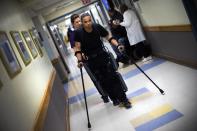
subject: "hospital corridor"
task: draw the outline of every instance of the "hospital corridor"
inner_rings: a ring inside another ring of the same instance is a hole
[[[0,0],[0,131],[197,131],[197,57],[197,0]]]
[[[113,130],[122,131],[150,131],[154,130],[161,131],[176,131],[192,130],[196,129],[196,118],[195,114],[196,100],[196,86],[197,70],[193,69],[170,62],[166,60],[154,57],[155,58],[147,63],[143,63],[141,62],[137,63],[152,79],[160,88],[164,90],[165,94],[166,95],[162,95],[156,87],[147,79],[145,75],[140,72],[133,64],[129,65],[126,67],[120,67],[119,71],[122,75],[128,87],[127,95],[132,105],[132,109],[126,109],[122,107],[117,106],[113,106],[112,102],[104,103],[94,85],[85,71],[83,72],[84,77],[87,99],[90,121],[92,126],[92,130],[97,131],[115,131]],[[80,70],[76,68],[65,87],[68,92],[69,96],[69,105],[70,115],[71,131],[84,131],[88,130],[87,125],[87,119],[86,112],[82,87],[82,83],[80,74]]]

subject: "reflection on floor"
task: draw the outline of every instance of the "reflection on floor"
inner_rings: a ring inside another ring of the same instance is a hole
[[[147,63],[138,62],[138,65],[150,76],[157,85],[165,91],[165,95],[161,95],[154,85],[132,64],[128,66],[124,67],[121,64],[119,71],[122,75],[128,87],[127,95],[134,106],[128,110],[124,108],[115,106],[111,102],[104,104],[94,85],[85,71],[85,69],[83,73],[84,77],[90,120],[92,127],[92,131],[139,131],[150,131],[154,130],[161,131],[193,131],[197,130],[197,124],[196,126],[197,117],[197,113],[195,113],[197,105],[196,99],[197,99],[196,93],[197,91],[197,70],[183,66],[158,58],[155,58]],[[87,131],[87,120],[84,101],[83,96],[81,79],[79,70],[76,66],[76,62],[75,58],[71,55],[68,61],[72,72],[70,77],[70,81],[65,85],[65,89],[68,90],[69,96],[70,109],[70,113],[71,131]]]

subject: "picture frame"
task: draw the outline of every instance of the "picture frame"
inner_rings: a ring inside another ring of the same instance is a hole
[[[18,50],[21,57],[26,67],[29,63],[30,65],[31,60],[32,60],[28,51],[25,45],[25,43],[24,43],[20,34],[18,31],[11,31],[10,33]]]
[[[38,55],[37,50],[33,41],[31,38],[30,33],[29,35],[28,31],[21,31],[21,33],[26,42],[27,46],[29,49],[33,58],[35,59]]]
[[[39,41],[34,32],[33,29],[30,29],[29,32],[33,41],[34,41],[36,47],[40,56],[42,57],[43,56],[43,52],[40,44]]]
[[[10,77],[11,78],[12,78],[17,75],[17,74],[21,72],[22,69],[20,64],[12,47],[9,39],[6,33],[7,32],[1,31],[0,32],[0,57],[3,64],[7,72]]]
[[[43,37],[40,32],[39,32],[34,28],[32,28],[33,32],[35,36],[38,40],[39,43],[41,47],[43,47],[42,40],[43,42]]]

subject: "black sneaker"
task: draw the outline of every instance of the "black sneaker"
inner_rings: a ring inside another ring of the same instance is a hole
[[[130,109],[132,106],[130,102],[128,101],[126,102],[121,103],[123,104],[123,105],[126,109]]]
[[[116,106],[120,104],[120,101],[118,100],[113,100],[113,105]]]
[[[103,96],[100,98],[102,98],[104,103],[108,103],[109,101],[109,100],[108,96]]]

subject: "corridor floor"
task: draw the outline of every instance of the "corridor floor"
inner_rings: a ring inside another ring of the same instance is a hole
[[[117,106],[113,106],[112,102],[107,103],[103,103],[101,98],[94,85],[87,74],[83,68],[83,70],[89,113],[90,118],[90,122],[92,126],[91,131],[150,131],[154,130],[159,131],[197,131],[197,115],[196,111],[197,103],[197,70],[184,66],[180,65],[158,58],[153,58],[153,60],[146,63],[137,62],[138,64],[149,76],[157,85],[165,91],[165,95],[161,95],[155,86],[132,64],[126,67],[120,66],[119,71],[122,75],[128,87],[127,95],[133,106],[131,109],[127,109]],[[74,57],[68,60],[71,70],[71,74],[69,82],[65,85],[65,89],[68,90],[69,98],[70,120],[71,131],[88,131],[86,114],[85,105],[83,97],[82,82],[81,83],[80,70],[76,66],[76,61]]]

